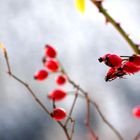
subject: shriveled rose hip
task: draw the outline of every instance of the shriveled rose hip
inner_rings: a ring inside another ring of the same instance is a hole
[[[47,69],[52,72],[54,72],[58,71],[59,67],[59,64],[57,60],[53,59],[48,59],[50,60],[47,60],[44,64]]]
[[[133,112],[133,116],[139,119],[140,119],[140,106],[136,107],[135,107],[132,112]]]
[[[61,120],[65,119],[66,115],[66,111],[62,108],[56,107],[58,108],[54,108],[52,113],[51,114],[52,118],[57,121],[61,121]]]
[[[55,50],[53,46],[52,48],[52,46],[47,44],[45,47],[45,54],[46,56],[51,58],[55,58],[57,54],[56,50]]]
[[[59,101],[63,100],[66,96],[67,94],[64,90],[60,89],[56,89],[52,91],[48,94],[48,98],[52,100]]]
[[[64,85],[66,83],[67,79],[65,75],[58,75],[55,80],[58,85]]]
[[[48,72],[46,70],[42,69],[42,70],[37,71],[34,76],[34,79],[41,81],[46,79],[48,76]]]

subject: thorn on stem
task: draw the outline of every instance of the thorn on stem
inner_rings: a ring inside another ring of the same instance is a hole
[[[118,22],[116,22],[116,26],[119,27],[120,27],[120,23]]]

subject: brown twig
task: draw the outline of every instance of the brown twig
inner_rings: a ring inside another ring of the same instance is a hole
[[[75,106],[78,95],[78,89],[79,91],[78,87],[76,90],[74,99],[71,107],[69,113],[68,117],[65,123],[65,127],[67,125],[71,117],[74,107]]]
[[[95,133],[91,127],[90,120],[90,101],[88,95],[86,95],[85,99],[86,97],[86,105],[87,107],[86,112],[87,110],[86,117],[86,126],[88,129],[88,131],[92,140],[98,140],[98,138]]]
[[[5,47],[1,44],[0,43],[0,47],[3,51],[4,57],[5,58],[8,71],[8,74],[14,79],[20,83],[27,89],[34,99],[43,110],[51,117],[51,114],[47,108],[35,94],[28,84],[19,78],[15,75],[13,73],[10,66],[8,55]],[[67,138],[67,140],[71,140],[71,138],[68,132],[66,127],[59,121],[56,122],[60,125],[64,132]]]
[[[80,93],[80,96],[78,96],[87,99],[84,97],[87,97],[88,95],[90,103],[94,106],[100,116],[105,124],[114,132],[119,139],[120,140],[124,140],[122,136],[121,135],[114,126],[110,123],[109,122],[103,114],[99,108],[96,102],[91,100],[91,99],[86,91],[83,89],[77,84],[72,80],[70,78],[64,69],[62,65],[61,66],[61,72],[66,75],[68,80],[71,85],[73,85],[73,87],[77,88],[78,87],[80,92],[84,95],[83,97]]]
[[[71,140],[72,140],[74,132],[75,124],[75,120],[72,120],[72,127],[70,136]]]

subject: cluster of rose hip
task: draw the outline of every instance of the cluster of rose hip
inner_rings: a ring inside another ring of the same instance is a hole
[[[56,73],[60,72],[59,76],[58,74],[55,80],[56,84],[60,86],[64,85],[67,81],[67,79],[66,75],[64,75],[61,71],[60,65],[57,59],[56,60],[57,53],[55,49],[51,46],[50,45],[46,45],[45,48],[44,53],[45,51],[44,55],[45,54],[43,58],[43,64],[45,68],[40,70],[35,73],[34,78],[35,80],[42,81],[46,80],[50,74],[55,73]],[[52,100],[53,104],[53,110],[51,114],[51,116],[54,120],[59,121],[63,120],[66,116],[66,112],[63,108],[59,107],[57,107],[55,106],[55,102],[60,101],[66,97],[67,93],[66,91],[60,88],[57,88],[52,91],[47,95],[48,99]]]
[[[108,66],[110,67],[105,77],[106,82],[107,81],[111,81],[117,78],[123,78],[124,75],[128,75],[136,73],[140,71],[140,55],[124,56],[119,56],[115,54],[107,54],[103,56],[98,59],[100,61],[98,62],[103,62]],[[140,119],[140,106],[138,106],[134,108],[132,112],[135,117]]]
[[[111,81],[119,77],[119,78],[123,78],[124,75],[128,75],[136,73],[140,71],[140,55],[124,56],[119,56],[115,54],[107,54],[103,56],[98,59],[100,61],[98,62],[103,62],[108,66],[110,67],[105,77],[106,82],[107,81]]]

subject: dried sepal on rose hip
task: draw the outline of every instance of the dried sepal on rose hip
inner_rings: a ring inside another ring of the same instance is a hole
[[[40,81],[44,80],[48,77],[49,73],[45,70],[43,69],[38,71],[37,71],[34,76],[34,79]]]
[[[56,50],[55,49],[55,48],[50,45],[46,44],[48,45],[45,45],[45,55],[46,57],[55,58],[57,54]]]
[[[66,83],[67,79],[66,75],[62,74],[64,75],[60,74],[62,75],[58,75],[55,80],[55,82],[59,85],[64,85]]]
[[[132,111],[133,115],[133,116],[139,119],[140,119],[140,106],[135,107]]]
[[[52,114],[51,112],[51,116],[54,120],[58,121],[62,121],[61,120],[65,119],[65,118],[67,114],[65,110],[63,108],[57,107],[58,108],[54,108]]]
[[[51,100],[60,101],[64,99],[67,95],[67,92],[61,89],[56,89],[52,91],[48,94],[48,98]]]
[[[108,66],[114,68],[119,68],[121,65],[123,60],[122,59],[120,56],[113,54],[107,54],[103,56],[98,59],[100,61],[98,62],[103,62]]]
[[[59,62],[55,59],[50,59],[48,60],[44,63],[44,66],[51,72],[57,72],[59,69]]]

